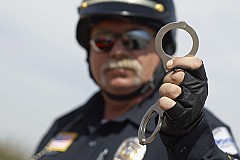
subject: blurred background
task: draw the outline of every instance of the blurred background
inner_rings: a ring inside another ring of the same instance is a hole
[[[77,8],[80,4],[82,0],[0,0],[0,104],[1,108],[0,117],[0,148],[11,154],[21,155],[29,158],[36,148],[40,140],[55,119],[63,114],[72,110],[85,102],[97,89],[95,85],[89,77],[87,68],[85,51],[78,45],[75,36],[75,31],[78,18]],[[197,56],[203,59],[206,67],[209,80],[209,96],[206,103],[206,107],[230,126],[238,145],[240,145],[239,115],[240,111],[239,99],[240,79],[239,71],[240,65],[240,30],[239,11],[240,0],[231,0],[227,1],[223,0],[214,1],[204,0],[191,0],[175,1],[178,20],[184,20],[194,28],[198,34],[200,41],[200,47]],[[185,31],[178,30],[178,44],[177,55],[185,55],[191,48],[191,38]]]

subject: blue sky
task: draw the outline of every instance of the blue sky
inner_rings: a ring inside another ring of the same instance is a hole
[[[85,60],[85,52],[77,43],[75,39],[75,30],[78,19],[77,8],[80,4],[79,0],[10,0],[1,0],[0,5],[0,91],[1,100],[0,103],[2,110],[0,113],[0,141],[5,143],[9,142],[18,144],[24,146],[24,150],[30,154],[34,149],[40,139],[56,118],[66,112],[70,111],[85,102],[97,89],[95,85],[89,77],[87,67]],[[225,122],[230,125],[239,145],[240,144],[239,113],[240,113],[239,102],[240,77],[239,72],[240,65],[239,61],[240,57],[240,30],[239,12],[240,1],[236,0],[231,0],[227,2],[223,0],[214,1],[210,0],[186,0],[182,1],[176,1],[176,8],[179,20],[184,20],[194,28],[199,35],[200,43],[200,47],[197,56],[203,59],[206,67],[209,80],[209,96],[205,106],[212,111]],[[191,47],[191,40],[188,34],[183,31],[178,31],[178,55],[184,55]]]

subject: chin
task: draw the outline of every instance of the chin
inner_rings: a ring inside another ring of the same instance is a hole
[[[104,88],[107,88],[105,89],[112,93],[119,94],[123,94],[132,93],[130,92],[134,91],[142,86],[142,84],[143,84],[141,80],[136,78],[137,79],[132,80],[120,79],[115,79],[111,81],[103,83],[104,84]]]
[[[110,81],[109,82],[110,85],[113,86],[120,88],[120,87],[125,88],[131,87],[135,86],[135,87],[140,85],[142,84],[142,80],[139,78],[133,78],[129,79],[123,78],[116,78],[114,79],[113,79]]]

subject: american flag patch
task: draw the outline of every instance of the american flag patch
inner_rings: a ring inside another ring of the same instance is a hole
[[[52,151],[65,152],[70,146],[73,142],[77,136],[78,134],[74,132],[62,132],[58,133],[52,140],[51,139],[47,146],[47,151],[51,152]]]

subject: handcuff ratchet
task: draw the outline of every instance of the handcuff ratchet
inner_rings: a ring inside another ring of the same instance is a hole
[[[158,101],[150,107],[145,114],[142,119],[139,127],[138,134],[139,143],[143,145],[149,144],[150,143],[154,140],[161,128],[164,110],[160,109],[159,102]],[[196,55],[199,45],[199,40],[195,30],[184,21],[180,21],[178,22],[174,22],[167,24],[160,29],[157,34],[155,38],[155,44],[157,53],[158,53],[162,60],[164,69],[167,69],[166,64],[169,60],[173,58],[173,56],[171,56],[165,53],[163,49],[162,42],[164,35],[169,31],[176,28],[185,30],[186,31],[191,35],[193,43],[192,48],[189,53],[183,57],[187,57],[191,56],[192,57]],[[155,129],[151,135],[147,138],[145,137],[145,133],[147,125],[154,113],[158,113],[158,122]]]

